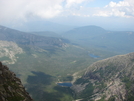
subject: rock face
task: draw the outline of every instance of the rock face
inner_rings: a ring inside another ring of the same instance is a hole
[[[32,99],[26,91],[22,84],[21,83],[20,79],[16,77],[16,75],[12,72],[9,70],[7,66],[2,65],[1,61],[0,64],[0,101],[33,101]]]
[[[18,57],[16,55],[24,53],[23,49],[17,45],[17,44],[13,42],[3,41],[0,40],[0,56],[2,63],[9,64],[14,64],[17,60]]]
[[[112,57],[107,59],[101,60],[92,64],[93,65],[89,66],[82,78],[78,79],[75,83],[74,87],[72,87],[80,97],[87,101],[89,100],[98,101],[133,101],[134,97],[134,53],[130,53],[125,55],[120,55]],[[77,92],[79,88],[76,86],[81,85],[81,89],[83,86],[83,89],[78,92]]]

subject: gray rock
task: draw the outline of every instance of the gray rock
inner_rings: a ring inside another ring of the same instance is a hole
[[[0,74],[1,76],[2,72],[0,69]]]
[[[2,63],[0,61],[0,69],[2,69]]]
[[[28,99],[25,101],[33,101],[33,100],[26,91],[24,87],[21,83],[21,80],[15,76],[15,74],[9,70],[7,66],[2,65],[1,61],[0,64],[0,101],[12,101],[7,98],[12,98],[10,99],[17,97],[19,97],[23,99]]]

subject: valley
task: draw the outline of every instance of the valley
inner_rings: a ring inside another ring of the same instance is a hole
[[[111,85],[111,88],[107,88],[110,90],[116,86],[122,83],[120,79],[116,77],[115,81],[102,82],[108,79],[114,79],[109,77],[115,74],[116,76],[116,71],[110,72],[114,67],[104,66],[100,62],[96,68],[97,68],[95,72],[93,72],[94,68],[92,64],[97,61],[106,61],[102,60],[116,55],[120,55],[128,53],[133,52],[134,48],[133,46],[134,32],[118,32],[108,31],[100,27],[96,26],[90,26],[82,27],[70,30],[61,34],[50,32],[23,32],[12,29],[2,26],[0,26],[0,60],[4,64],[8,66],[10,70],[16,73],[17,77],[19,77],[24,85],[31,96],[35,101],[72,101],[78,99],[84,99],[81,101],[86,101],[92,96],[96,96],[91,99],[103,99],[102,96],[107,94],[108,90],[104,91],[105,94],[100,93],[104,87],[105,90],[105,84],[109,85],[113,82],[117,82],[117,85]],[[71,82],[73,86],[71,87],[63,87],[58,85],[57,82],[63,82],[61,83]],[[98,67],[101,66],[110,68],[107,70],[106,75],[102,75],[106,73],[105,72]],[[110,78],[100,79],[106,76]],[[96,95],[91,92],[98,92]],[[113,96],[111,96],[104,99],[108,99]],[[129,69],[133,70],[133,66]],[[120,87],[124,88],[124,84]],[[115,70],[119,70],[116,67]],[[99,74],[99,77],[95,76]],[[98,83],[96,79],[100,81]],[[98,86],[101,89],[97,89]],[[105,62],[110,61],[109,59]],[[125,78],[121,78],[125,80]],[[128,74],[125,75],[128,76]],[[132,59],[133,61],[133,56]],[[95,81],[95,86],[94,84]]]

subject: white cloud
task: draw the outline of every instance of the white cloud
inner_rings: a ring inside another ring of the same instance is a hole
[[[112,2],[112,0],[109,4],[102,8],[99,7],[97,8],[90,7],[84,6],[88,3],[95,0],[0,0],[0,22],[5,22],[5,21],[9,22],[19,20],[19,21],[21,20],[26,21],[33,18],[41,18],[46,19],[53,18],[57,16],[76,16],[83,17],[100,16],[107,17],[114,16],[125,17],[129,18],[130,17],[134,17],[134,0],[126,0],[118,2]]]
[[[61,8],[63,8],[61,4],[64,1],[62,0],[1,0],[0,3],[0,21],[4,20],[7,19],[5,20],[18,19],[27,19],[27,17],[37,16],[38,17],[47,18],[51,18],[55,16],[56,16],[61,13],[63,9]]]
[[[0,22],[3,21],[4,23],[5,19],[7,21],[14,21],[18,20],[22,19],[20,20],[25,20],[25,22],[28,18],[29,19],[33,17],[43,18],[45,19],[52,18],[56,16],[62,15],[66,14],[65,15],[73,14],[72,15],[79,10],[80,7],[82,3],[84,3],[89,2],[94,0],[0,0]]]
[[[106,7],[121,7],[130,6],[128,2],[126,1],[119,1],[118,3],[111,1],[108,6],[107,4]]]
[[[97,16],[101,16],[105,17],[114,16],[123,17],[130,18],[130,17],[134,18],[134,0],[123,0],[125,1],[120,1],[117,3],[112,1],[107,5],[103,8],[99,8],[98,11],[97,10],[95,14],[92,15]]]
[[[69,10],[67,11],[71,12],[68,14],[75,16],[87,17],[96,16],[109,17],[113,16],[111,17],[121,17],[130,18],[134,18],[134,0],[125,0],[117,2],[115,2],[111,1],[109,4],[104,7],[91,7],[93,8],[89,7],[82,6],[80,5],[78,7],[78,4],[80,4],[83,2],[87,2],[87,0],[66,0],[69,2],[66,5],[66,7],[69,7]],[[71,8],[71,6],[75,7],[75,9],[73,8]],[[77,3],[77,7],[75,6]],[[92,0],[90,0],[91,3]]]
[[[80,4],[86,1],[93,1],[91,0],[66,0],[66,7],[68,8],[74,5]]]

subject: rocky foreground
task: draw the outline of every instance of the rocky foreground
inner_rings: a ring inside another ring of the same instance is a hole
[[[15,74],[9,70],[10,69],[6,66],[2,65],[1,61],[0,64],[0,101],[33,101],[33,100],[26,91],[19,78],[17,78]]]

